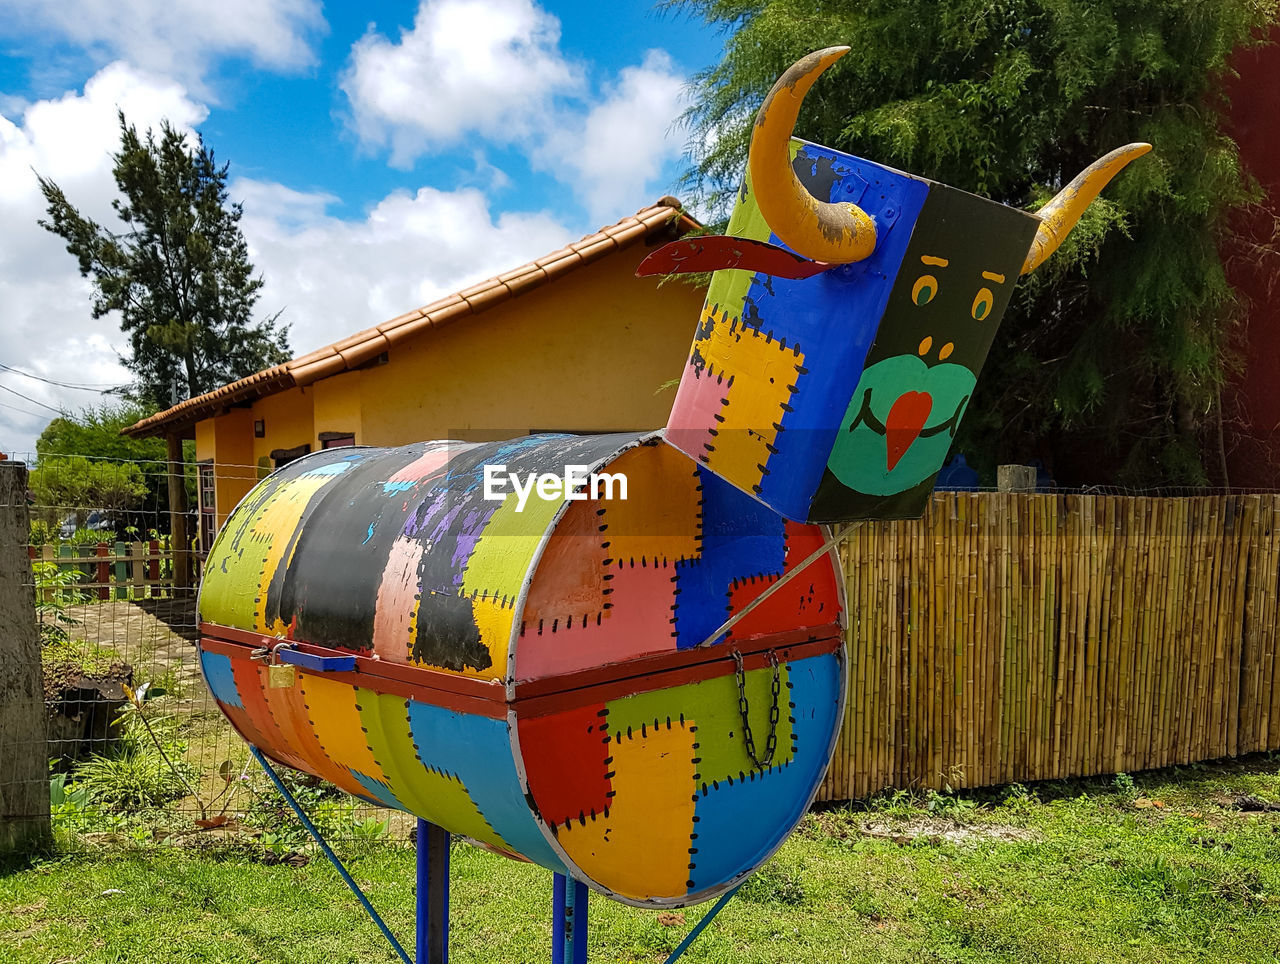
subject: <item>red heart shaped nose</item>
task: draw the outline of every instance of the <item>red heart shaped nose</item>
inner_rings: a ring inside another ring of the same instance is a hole
[[[919,436],[932,409],[932,398],[927,392],[912,392],[903,393],[893,404],[885,420],[887,448],[887,467],[891,472],[909,448]]]

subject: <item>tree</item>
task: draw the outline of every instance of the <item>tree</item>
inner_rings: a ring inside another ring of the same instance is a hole
[[[134,515],[140,529],[156,528],[168,532],[169,520],[168,465],[165,441],[157,438],[135,438],[122,435],[120,430],[154,413],[156,409],[131,402],[110,403],[53,419],[36,440],[37,468],[31,475],[33,487],[41,504],[54,507],[72,506],[86,509],[145,510],[145,515]],[[141,493],[122,501],[115,496],[139,483],[144,487]],[[194,462],[194,442],[184,442],[186,463]],[[54,520],[55,512],[45,513],[46,521],[60,523],[69,512]],[[194,478],[186,479],[190,498],[194,500]],[[120,469],[94,469],[101,465],[125,466]],[[40,478],[43,489],[34,489]]]
[[[29,476],[29,484],[36,501],[36,511],[50,527],[59,525],[66,517],[74,516],[77,526],[83,525],[92,511],[103,510],[116,521],[123,518],[123,513],[140,505],[149,491],[142,472],[136,464],[92,460],[72,457],[54,457],[41,460]]]
[[[97,408],[86,408],[75,415],[64,415],[54,419],[43,430],[36,443],[38,460],[57,455],[76,455],[104,459],[142,463],[153,461],[163,463],[166,458],[166,445],[160,438],[138,438],[122,435],[121,430],[155,413],[155,409],[133,402],[104,403]]]
[[[800,136],[1020,207],[1034,209],[1095,158],[1124,142],[1149,141],[1156,150],[1117,178],[1054,257],[1019,286],[955,446],[990,473],[996,463],[1042,457],[1063,482],[1202,483],[1219,470],[1220,388],[1231,366],[1229,332],[1243,310],[1226,280],[1219,252],[1233,213],[1259,199],[1256,184],[1242,172],[1234,143],[1221,129],[1222,85],[1234,49],[1257,42],[1275,18],[1275,0],[842,0],[672,0],[672,4],[730,32],[722,61],[695,78],[694,106],[689,110],[693,164],[685,182],[702,201],[721,213],[739,182],[756,107],[778,75],[803,54],[829,45],[846,44],[853,48],[810,92],[796,130]]]
[[[181,395],[194,396],[288,358],[287,327],[277,327],[278,314],[254,323],[252,315],[263,281],[255,277],[240,227],[241,205],[228,203],[227,165],[217,166],[211,151],[196,134],[194,146],[165,120],[158,140],[150,129],[143,138],[120,112],[121,148],[113,157],[115,182],[122,196],[111,203],[124,229],[120,234],[82,215],[52,180],[39,178],[49,218],[38,223],[67,241],[67,250],[78,259],[80,271],[94,286],[92,309],[95,319],[118,311],[132,351],[123,361],[135,376],[130,398],[157,408],[168,407]]]

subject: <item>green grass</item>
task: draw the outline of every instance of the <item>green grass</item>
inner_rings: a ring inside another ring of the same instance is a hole
[[[1199,766],[1116,780],[1077,781],[962,795],[886,795],[858,806],[811,814],[770,864],[747,884],[684,958],[691,962],[1063,962],[1280,961],[1280,814],[1240,812],[1231,801],[1240,792],[1280,802],[1280,763],[1272,756],[1235,763]],[[162,847],[148,850],[113,849],[42,858],[0,870],[0,960],[17,964],[63,962],[287,962],[293,964],[395,961],[392,953],[333,872],[318,856],[304,867],[263,865],[233,851],[205,853]],[[456,963],[549,961],[549,873],[460,845],[453,853],[452,959]],[[629,908],[591,896],[591,960],[603,962],[661,962],[706,907],[666,915]],[[353,854],[351,869],[397,933],[412,941],[414,861],[409,848],[388,843]]]

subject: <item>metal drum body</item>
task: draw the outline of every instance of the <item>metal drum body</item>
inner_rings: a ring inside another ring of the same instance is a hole
[[[244,737],[281,763],[316,775],[361,798],[412,813],[493,849],[570,874],[616,899],[643,906],[680,906],[711,898],[744,878],[776,849],[805,812],[822,778],[842,715],[845,675],[842,580],[832,551],[770,597],[712,646],[699,645],[725,621],[823,544],[824,529],[787,521],[666,445],[659,434],[602,436],[536,436],[503,443],[430,442],[399,448],[328,449],[292,463],[261,482],[234,511],[209,553],[200,600],[202,670],[221,708]],[[506,465],[509,472],[563,474],[566,465],[627,476],[626,499],[587,487],[574,498],[485,499],[485,465]],[[272,670],[251,654],[280,638],[327,666],[347,654],[347,669]],[[744,740],[738,680],[743,682],[757,764]]]

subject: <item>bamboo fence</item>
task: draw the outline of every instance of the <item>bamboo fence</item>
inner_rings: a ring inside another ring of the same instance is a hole
[[[1280,685],[1276,663],[1280,556],[1280,494],[1168,498],[1076,495],[936,493],[923,519],[860,526],[841,548],[847,574],[850,666],[848,707],[835,754],[818,799],[828,801],[858,798],[888,787],[958,788],[1139,770],[1280,748]]]

